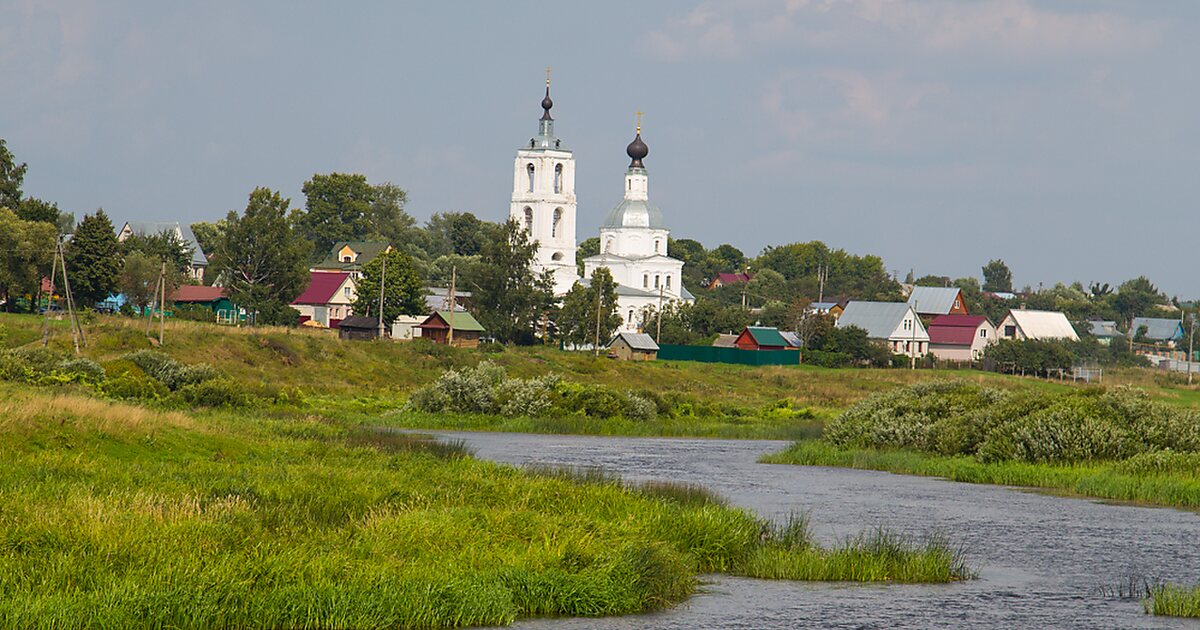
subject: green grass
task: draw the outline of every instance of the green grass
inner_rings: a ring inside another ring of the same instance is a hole
[[[245,411],[187,413],[109,402],[63,390],[0,383],[0,543],[0,627],[433,627],[508,623],[519,617],[622,615],[672,605],[694,592],[699,574],[712,572],[785,579],[942,582],[972,577],[962,560],[927,542],[897,542],[902,550],[866,543],[851,550],[819,548],[802,532],[776,528],[695,488],[665,484],[626,484],[611,476],[528,471],[473,459],[464,446],[317,418],[275,418]]]
[[[1119,462],[1093,462],[1060,465],[1013,462],[984,463],[971,456],[941,456],[906,450],[888,450],[857,448],[840,448],[820,440],[805,440],[796,443],[783,451],[765,456],[759,460],[765,463],[831,466],[885,471],[897,473],[939,477],[961,482],[1018,486],[1050,490],[1073,495],[1193,509],[1200,507],[1200,479],[1193,470],[1170,471],[1131,470]]]
[[[1200,618],[1200,586],[1188,587],[1166,584],[1154,585],[1149,590],[1149,597],[1143,602],[1147,613],[1164,616]]]

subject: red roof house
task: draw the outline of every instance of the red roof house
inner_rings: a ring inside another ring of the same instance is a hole
[[[985,316],[951,314],[936,316],[927,328],[930,341],[929,350],[939,359],[949,361],[967,362],[980,359],[987,345],[997,341],[996,329]]]
[[[708,289],[714,289],[725,285],[749,282],[753,276],[747,273],[718,273],[716,277],[710,282]]]
[[[300,323],[311,321],[324,327],[336,328],[341,320],[353,315],[351,304],[356,300],[355,283],[352,272],[314,271],[310,273],[310,282],[305,291],[292,302],[291,306],[300,312]]]

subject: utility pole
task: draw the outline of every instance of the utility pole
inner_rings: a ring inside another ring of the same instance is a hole
[[[1189,339],[1189,350],[1187,359],[1188,363],[1188,385],[1191,386],[1193,382],[1192,370],[1192,366],[1194,358],[1194,337],[1196,325],[1196,316],[1192,315],[1191,321]],[[1200,309],[1198,309],[1198,313],[1200,313]]]
[[[164,259],[160,272],[160,280],[159,284],[160,290],[160,297],[159,301],[160,305],[160,326],[159,345],[162,346],[164,342],[165,320],[165,279],[166,263]]]
[[[597,358],[599,354],[599,336],[601,324],[601,293],[599,288],[597,285],[595,275],[593,275],[592,282],[593,289],[596,293],[597,300],[596,315],[596,321],[594,343],[594,353]]]
[[[818,270],[819,292],[818,302],[823,302],[823,293],[824,285],[827,279],[828,273],[828,267],[819,264]]]
[[[660,284],[660,292],[659,296],[656,321],[657,319],[656,328],[655,342],[658,343],[661,335],[661,318],[663,306],[663,288]]]
[[[449,313],[447,345],[453,346],[454,330],[454,322],[456,310],[456,299],[455,295],[456,283],[456,266],[452,266],[452,276],[448,294],[449,304]]]
[[[58,259],[59,248],[61,245],[61,239],[56,244],[55,254],[53,258],[52,268],[52,272],[50,276],[50,292],[45,309],[45,316],[43,326],[43,347],[47,346],[49,334],[49,323],[51,307],[54,301],[53,297],[55,290],[55,279],[57,275],[59,258]]]
[[[382,340],[385,335],[384,312],[384,292],[386,273],[386,251],[381,257],[382,262],[381,269],[379,304],[378,314],[379,318],[378,331],[379,339]]]
[[[57,253],[62,271],[64,283],[64,295],[67,306],[69,323],[71,327],[76,354],[80,355],[80,343],[82,335],[82,331],[76,318],[72,293],[70,288],[68,275],[61,241],[57,249]]]
[[[916,340],[915,331],[917,322],[919,321],[918,316],[914,310],[910,308],[910,312],[913,314],[913,319],[910,332],[911,332],[911,344],[909,349],[911,361],[910,362],[910,369],[915,370],[916,366],[916,356],[915,352]]]
[[[150,304],[151,312],[146,318],[146,329],[145,334],[148,339],[150,336],[151,328],[155,313],[155,309],[158,304],[160,289],[160,285],[162,281],[162,276],[160,272],[160,276],[156,279],[156,283],[152,295],[152,299]]]

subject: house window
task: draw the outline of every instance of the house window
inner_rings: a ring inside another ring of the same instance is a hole
[[[649,284],[649,278],[648,274],[644,274],[643,277],[643,286],[644,288],[648,288]]]
[[[987,334],[987,333],[986,329],[981,329],[979,332],[979,336],[982,338],[986,338]]]
[[[554,193],[562,193],[562,188],[563,164],[557,164],[555,168],[554,183]]]
[[[348,263],[352,262],[352,257],[348,255],[344,256],[343,255],[342,262],[344,263]]]
[[[1015,336],[1016,330],[1015,325],[1006,325],[1004,331],[1004,335],[1007,337],[1011,337]]]
[[[343,290],[344,294],[344,297],[349,298],[351,297],[351,289],[348,285],[346,288],[345,286]]]
[[[525,228],[526,232],[532,232],[533,222],[533,210],[529,207],[524,208],[525,224]]]
[[[533,192],[534,190],[535,168],[533,164],[529,163],[527,166],[528,188],[528,192]]]
[[[552,230],[551,237],[554,238],[558,236],[563,212],[561,208],[556,208],[553,214]]]

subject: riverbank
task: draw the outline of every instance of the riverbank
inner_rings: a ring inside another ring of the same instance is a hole
[[[1115,462],[1093,462],[1065,465],[1037,464],[1017,462],[984,463],[971,456],[942,456],[901,449],[842,448],[817,439],[800,441],[780,452],[764,456],[759,460],[764,463],[840,467],[944,478],[958,482],[1014,486],[1040,489],[1068,495],[1195,510],[1200,510],[1200,479],[1190,472],[1172,473],[1156,473],[1145,471],[1134,474]]]
[[[942,542],[867,536],[827,549],[813,543],[802,522],[772,526],[745,512],[669,486],[628,486],[613,479],[595,481],[475,460],[460,446],[312,419],[277,419],[244,410],[181,412],[100,400],[69,392],[3,383],[0,392],[0,572],[0,626],[179,627],[280,627],[284,626],[407,627],[502,624],[523,616],[609,616],[669,606],[691,595],[702,572],[789,579],[942,582],[971,577],[958,552]]]

